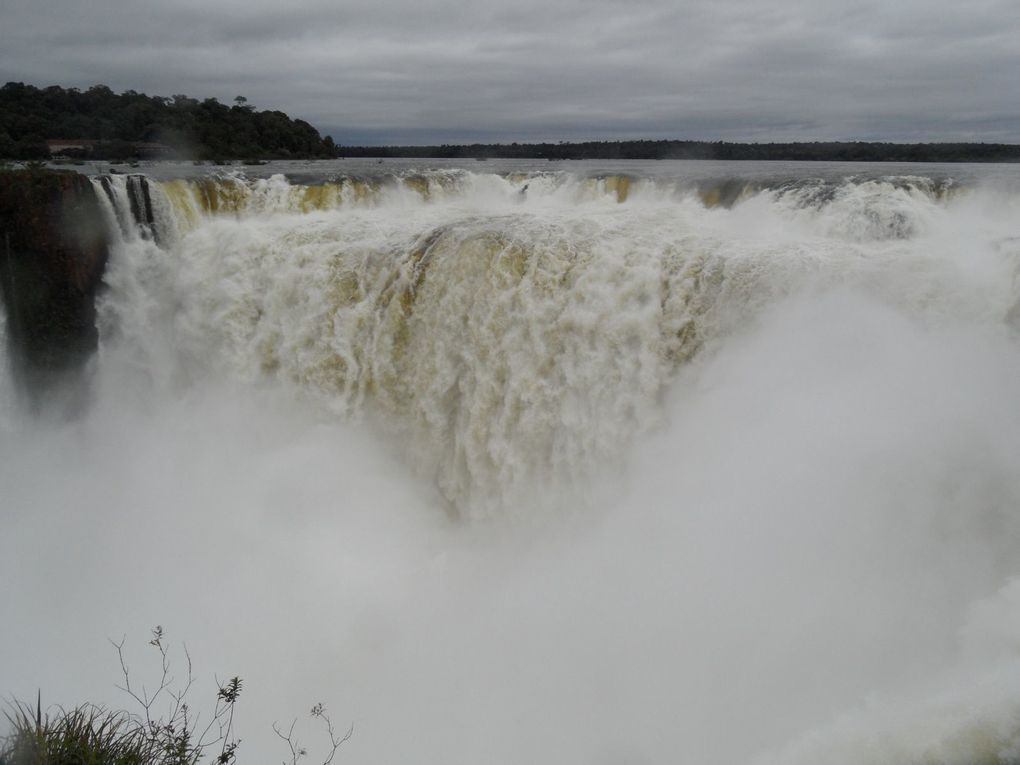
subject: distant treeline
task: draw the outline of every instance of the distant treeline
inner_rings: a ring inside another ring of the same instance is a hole
[[[741,143],[665,140],[640,140],[569,143],[530,143],[412,146],[356,147],[339,146],[337,150],[340,156],[355,157],[452,158],[507,158],[560,160],[605,159],[635,160],[642,159],[761,160],[814,161],[931,162],[1020,162],[1020,145],[976,143],[944,143],[910,144],[865,142],[757,143]]]
[[[105,85],[96,85],[84,91],[56,86],[41,88],[10,81],[0,89],[0,157],[25,160],[49,158],[51,152],[47,140],[83,139],[85,148],[65,148],[61,153],[108,159],[125,159],[137,156],[148,156],[205,159],[247,159],[333,157],[336,151],[331,138],[321,138],[317,130],[305,121],[293,119],[281,111],[258,111],[239,95],[230,107],[211,97],[201,101],[180,94],[169,97],[149,96],[130,90],[118,95]]]

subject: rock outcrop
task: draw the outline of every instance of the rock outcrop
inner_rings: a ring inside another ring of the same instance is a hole
[[[9,343],[15,374],[30,398],[36,401],[54,384],[75,377],[97,348],[95,297],[100,286],[109,251],[108,235],[100,202],[88,177],[76,173],[41,170],[0,171],[0,291],[6,311]]]

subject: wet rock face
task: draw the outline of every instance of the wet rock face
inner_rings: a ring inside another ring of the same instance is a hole
[[[10,350],[18,376],[33,398],[56,381],[73,377],[97,349],[98,337],[95,321],[95,298],[108,257],[109,245],[103,214],[90,179],[77,173],[38,170],[0,172],[0,290],[7,313]]]

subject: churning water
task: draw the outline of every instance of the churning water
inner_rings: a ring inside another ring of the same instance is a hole
[[[116,656],[104,639],[127,635],[133,669],[151,671],[146,631],[157,623],[190,648],[201,693],[213,696],[213,673],[246,679],[238,717],[243,762],[271,762],[287,754],[270,729],[323,700],[340,727],[356,726],[338,758],[355,763],[978,763],[1020,759],[1020,560],[1020,352],[1015,334],[1020,294],[1020,190],[1005,169],[830,168],[733,164],[714,177],[690,162],[544,168],[491,162],[487,169],[335,163],[336,172],[176,177],[95,177],[116,241],[100,309],[101,343],[90,410],[74,422],[44,424],[0,414],[4,597],[0,681],[11,694],[69,704],[88,698],[118,704]],[[314,753],[318,731],[298,728]]]

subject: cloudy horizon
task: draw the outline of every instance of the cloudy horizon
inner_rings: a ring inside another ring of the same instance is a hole
[[[409,144],[657,139],[756,141],[869,140],[917,142],[954,141],[1020,142],[1020,5],[999,0],[963,4],[905,0],[892,7],[870,0],[852,0],[843,4],[782,0],[765,6],[746,0],[725,3],[617,0],[497,3],[481,0],[467,7],[448,0],[427,3],[307,0],[243,2],[224,0],[207,7],[196,0],[97,1],[87,7],[58,0],[0,0],[5,22],[0,35],[0,79],[86,89],[94,84],[164,96],[180,93],[227,102],[242,94],[258,109],[277,109],[309,122],[340,144]]]

